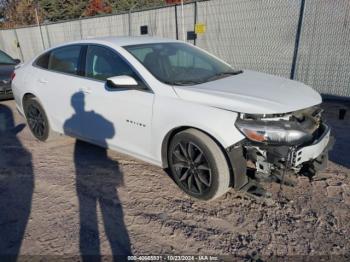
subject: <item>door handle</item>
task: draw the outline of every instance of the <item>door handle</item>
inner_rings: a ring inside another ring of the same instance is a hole
[[[43,83],[48,83],[48,81],[46,79],[42,78],[41,78],[38,80],[39,82],[45,84]]]
[[[92,93],[92,90],[89,88],[84,88],[80,89],[80,91],[86,94],[88,94]]]

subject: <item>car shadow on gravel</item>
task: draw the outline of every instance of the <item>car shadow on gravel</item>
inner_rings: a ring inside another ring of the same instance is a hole
[[[124,184],[123,175],[117,162],[109,158],[106,150],[107,144],[106,140],[115,136],[115,130],[113,124],[99,114],[93,111],[85,111],[85,98],[83,93],[79,92],[74,94],[71,100],[75,113],[70,119],[66,120],[64,127],[65,133],[69,133],[83,122],[92,124],[88,127],[84,127],[84,132],[88,137],[92,135],[96,140],[96,135],[101,147],[77,140],[74,149],[74,159],[76,174],[76,187],[79,203],[80,225],[80,252],[84,261],[101,261],[100,240],[100,236],[98,226],[98,214],[97,209],[99,205],[101,211],[105,232],[111,248],[114,257],[132,255],[130,244],[129,236],[124,222],[124,218],[122,206],[118,196],[117,187]]]
[[[339,101],[328,101],[322,104],[322,108],[325,110],[324,115],[328,124],[330,125],[332,134],[335,138],[335,142],[332,150],[330,151],[329,156],[330,160],[334,162],[347,168],[350,168],[350,159],[349,155],[350,141],[350,102],[344,102],[340,103]],[[342,116],[341,110],[344,112],[345,109],[346,113]]]
[[[26,126],[22,123],[15,127],[12,112],[10,108],[0,103],[0,261],[16,261],[19,253],[30,214],[31,210],[32,198],[34,187],[34,179],[32,163],[32,155],[23,146],[16,135]]]

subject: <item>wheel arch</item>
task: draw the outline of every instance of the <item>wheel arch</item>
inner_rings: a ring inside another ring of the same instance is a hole
[[[23,95],[21,103],[22,103],[22,108],[24,104],[24,103],[27,99],[37,97],[37,96],[30,92],[28,92]]]
[[[195,127],[187,126],[179,126],[174,128],[169,131],[168,132],[163,139],[161,146],[161,157],[162,167],[164,168],[168,168],[168,149],[171,139],[178,133],[182,131],[190,128],[194,128]]]
[[[25,110],[25,105],[26,101],[31,99],[32,98],[38,103],[44,112],[45,117],[47,122],[48,127],[48,136],[43,140],[41,141],[45,141],[54,137],[55,137],[54,133],[51,131],[53,131],[51,123],[52,123],[50,117],[47,112],[40,98],[32,92],[26,92],[22,97],[21,103],[22,102],[23,115],[27,121],[28,121]],[[41,140],[40,138],[39,140]]]
[[[25,115],[24,108],[24,104],[26,100],[32,98],[36,98],[39,102],[43,108],[45,112],[47,118],[51,129],[52,127],[52,121],[50,115],[45,107],[42,102],[40,98],[33,92],[27,92],[23,94],[21,101],[22,105],[21,105],[23,112],[24,117]]]
[[[230,159],[229,161],[229,156],[227,152],[222,144],[219,140],[215,138],[215,136],[204,130],[200,128],[192,126],[186,125],[182,125],[184,126],[179,126],[172,129],[166,134],[162,142],[161,149],[162,166],[164,169],[168,169],[168,149],[171,141],[174,136],[180,132],[189,129],[195,129],[209,136],[219,147],[223,153],[225,157],[230,170],[230,186],[232,186],[233,185],[234,177],[233,169],[231,163]]]

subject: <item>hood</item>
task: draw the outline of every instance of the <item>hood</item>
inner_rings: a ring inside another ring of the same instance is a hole
[[[279,77],[253,71],[245,70],[242,74],[236,75],[205,83],[191,86],[176,86],[174,88],[178,96],[182,99],[212,106],[232,111],[253,114],[273,114],[290,112],[302,109],[316,105],[322,102],[321,96],[310,87],[299,82]]]

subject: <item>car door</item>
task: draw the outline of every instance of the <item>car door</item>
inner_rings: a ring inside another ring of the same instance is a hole
[[[83,85],[83,79],[79,70],[80,63],[83,47],[82,45],[69,45],[54,49],[43,55],[36,61],[36,66],[42,69],[37,72],[36,76],[37,85],[40,90],[41,101],[44,105],[44,107],[50,117],[50,124],[54,130],[76,137],[81,137],[82,129],[79,118],[79,114],[82,107],[83,99],[81,89]]]
[[[138,75],[126,61],[115,51],[107,47],[98,45],[89,45],[86,52],[85,74],[86,78],[84,85],[85,104],[87,113],[83,123],[83,136],[89,140],[114,148],[123,150],[147,158],[150,154],[150,136],[152,121],[152,110],[154,95],[151,90],[120,88],[109,88],[106,84],[106,79],[113,76],[124,75],[132,76],[141,85],[145,84]],[[111,123],[113,127],[111,130]]]

